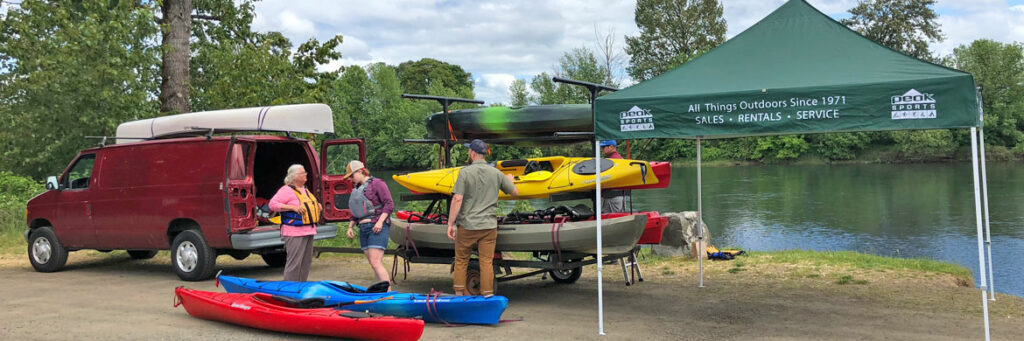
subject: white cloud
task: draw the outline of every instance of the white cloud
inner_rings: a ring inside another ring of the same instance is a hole
[[[528,79],[541,72],[550,71],[564,52],[579,46],[596,47],[595,29],[601,34],[613,31],[617,39],[616,46],[622,54],[625,46],[623,37],[639,34],[634,19],[635,0],[583,0],[539,1],[517,0],[493,1],[444,0],[316,1],[266,0],[256,3],[257,16],[254,23],[255,29],[280,31],[297,44],[314,37],[323,41],[339,34],[345,38],[339,50],[344,54],[341,62],[324,66],[320,69],[335,69],[343,65],[365,65],[372,62],[383,62],[394,65],[405,61],[432,58],[459,65],[475,76],[477,98],[489,102],[508,102],[507,86],[514,77]],[[1015,0],[1014,7],[1002,0],[940,0],[936,6],[947,41],[933,47],[939,53],[949,53],[954,47],[983,37],[1005,42],[1024,41],[1024,6]],[[727,37],[735,36],[772,12],[787,0],[725,0],[723,6],[728,26]],[[848,17],[847,10],[856,5],[857,0],[808,0],[819,10],[835,18]]]
[[[512,82],[516,79],[514,75],[510,74],[481,74],[475,81],[475,94],[477,98],[505,98],[502,100],[491,100],[487,102],[501,102],[507,105],[508,103],[508,89]]]
[[[300,39],[293,42],[298,43],[304,42],[309,37],[316,36],[317,31],[312,21],[309,20],[291,11],[283,11],[277,15],[277,20],[281,28],[282,32],[290,36],[307,37],[306,39]]]
[[[992,0],[980,1],[976,3],[961,0],[957,1],[947,1],[938,3],[940,11],[946,7],[957,11],[952,15],[941,15],[937,19],[946,38],[942,43],[933,44],[932,49],[941,55],[949,55],[955,47],[969,44],[973,41],[979,39],[990,39],[1002,42],[1024,42],[1024,5],[1009,6],[1005,1]]]

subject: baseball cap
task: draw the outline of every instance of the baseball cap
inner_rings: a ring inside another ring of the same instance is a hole
[[[614,140],[604,140],[600,142],[600,147],[613,146],[617,146],[617,142]]]
[[[463,145],[477,153],[483,155],[489,155],[489,149],[487,144],[481,140],[477,139],[473,139],[470,143]]]
[[[343,178],[347,178],[351,176],[355,172],[365,168],[365,166],[362,162],[357,160],[353,160],[346,165],[346,173]]]

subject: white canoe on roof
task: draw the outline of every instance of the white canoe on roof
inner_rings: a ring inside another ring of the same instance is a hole
[[[215,132],[240,132],[245,131],[294,132],[324,134],[334,132],[333,117],[330,107],[324,104],[298,104],[288,105],[232,109],[189,113],[165,116],[128,122],[119,125],[116,132],[117,143],[136,142],[143,139],[197,135],[204,134],[213,128]]]

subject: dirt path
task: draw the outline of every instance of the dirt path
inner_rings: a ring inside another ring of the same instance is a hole
[[[836,285],[831,279],[793,278],[766,275],[758,271],[727,273],[728,263],[709,263],[704,288],[698,288],[693,263],[683,262],[673,266],[660,265],[645,268],[649,280],[629,288],[622,284],[619,266],[605,266],[605,340],[809,339],[850,339],[945,340],[978,339],[983,337],[979,291],[937,278],[891,282],[868,276],[869,285]],[[255,339],[264,340],[317,338],[269,332],[191,318],[182,308],[172,308],[173,288],[181,285],[204,290],[218,291],[213,282],[183,283],[172,272],[166,252],[149,261],[131,261],[123,252],[106,255],[73,253],[66,270],[49,274],[34,272],[23,256],[9,255],[0,257],[0,319],[0,335],[9,340],[64,339]],[[428,324],[423,340],[483,339],[488,340],[597,340],[596,269],[591,265],[577,284],[561,285],[535,277],[499,284],[498,293],[509,297],[511,303],[503,318],[525,318],[521,321],[492,326],[473,326],[453,328]],[[1001,295],[991,306],[993,340],[1019,339],[1024,333],[1024,299]],[[341,257],[314,260],[310,279],[342,279],[357,283],[372,283],[371,273],[361,258]],[[432,288],[451,291],[447,266],[414,264],[408,280],[399,282],[396,288],[403,291],[426,292]],[[257,256],[240,262],[223,255],[217,263],[227,274],[273,280],[282,278],[278,269],[267,269]]]

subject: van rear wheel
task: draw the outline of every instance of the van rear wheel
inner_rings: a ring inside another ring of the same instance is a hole
[[[58,271],[63,268],[66,263],[68,255],[67,251],[58,241],[52,227],[46,226],[34,229],[31,233],[29,238],[28,249],[29,258],[32,265],[35,270],[41,272],[53,272]]]
[[[286,252],[276,252],[274,253],[267,253],[261,254],[261,256],[268,266],[276,268],[286,266],[287,256]]]
[[[195,230],[185,230],[176,236],[172,244],[171,255],[171,262],[177,275],[183,280],[188,281],[198,281],[211,278],[214,273],[216,258],[216,252],[207,243],[201,233]]]

